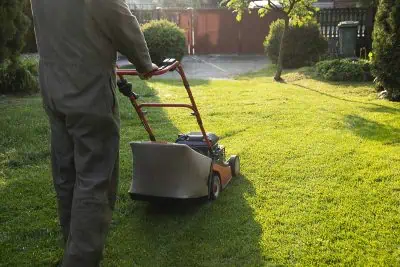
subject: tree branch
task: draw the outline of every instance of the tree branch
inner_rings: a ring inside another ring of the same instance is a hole
[[[298,2],[302,1],[300,0],[291,0],[290,3],[289,10],[288,8],[287,14],[289,15],[293,9],[295,4]]]
[[[268,0],[268,2],[269,8],[265,6],[258,5],[256,2],[257,1],[253,1],[249,2],[251,3],[257,8],[264,8],[270,11],[269,7],[270,8],[278,8],[270,2],[272,1],[270,0]],[[273,6],[270,5],[272,4]]]
[[[270,0],[268,0],[269,4],[271,7],[271,8],[278,9],[276,10],[282,9],[278,7]]]
[[[260,5],[254,3],[254,4],[257,8],[261,8],[268,9],[269,7],[264,6],[260,6]]]

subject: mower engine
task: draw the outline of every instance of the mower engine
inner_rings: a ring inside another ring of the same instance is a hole
[[[210,158],[215,162],[222,163],[226,161],[225,148],[218,144],[219,137],[213,133],[207,133],[207,136],[210,141],[212,145],[211,152],[209,149],[201,132],[192,132],[187,134],[180,134],[175,142],[178,144],[184,144],[188,146],[197,152],[206,156]]]

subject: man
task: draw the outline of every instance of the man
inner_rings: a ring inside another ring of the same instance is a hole
[[[99,266],[116,198],[118,170],[119,144],[119,118],[118,105],[115,94],[116,83],[115,66],[117,50],[127,56],[144,78],[149,78],[157,66],[152,64],[144,37],[136,19],[129,10],[124,0],[31,0],[37,41],[40,58],[40,82],[44,107],[48,115],[51,129],[52,166],[54,185],[57,197],[60,223],[65,243],[65,249],[62,267]]]

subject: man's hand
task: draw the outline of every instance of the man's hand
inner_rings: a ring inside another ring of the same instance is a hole
[[[154,72],[158,70],[159,68],[156,64],[152,63],[152,71],[148,72],[149,73],[139,74],[140,79],[145,80],[147,80],[151,78],[153,73]]]

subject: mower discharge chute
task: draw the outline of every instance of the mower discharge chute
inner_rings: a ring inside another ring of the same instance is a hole
[[[150,138],[149,142],[130,142],[133,155],[133,160],[135,164],[131,186],[129,193],[134,200],[143,200],[155,197],[162,198],[185,199],[207,197],[212,200],[216,199],[222,190],[226,187],[233,177],[240,174],[240,163],[239,156],[232,156],[226,162],[225,148],[218,144],[219,138],[215,134],[206,132],[182,66],[179,62],[173,59],[166,59],[162,67],[152,73],[153,76],[162,75],[175,70],[180,74],[191,104],[142,103],[137,103],[138,95],[132,91],[132,86],[123,76],[128,75],[139,76],[137,71],[133,69],[117,69],[117,74],[119,78],[118,86],[121,93],[129,98]],[[175,143],[157,142],[143,111],[144,107],[149,108],[157,107],[162,108],[188,108],[196,118],[201,132],[193,132],[179,135]]]

